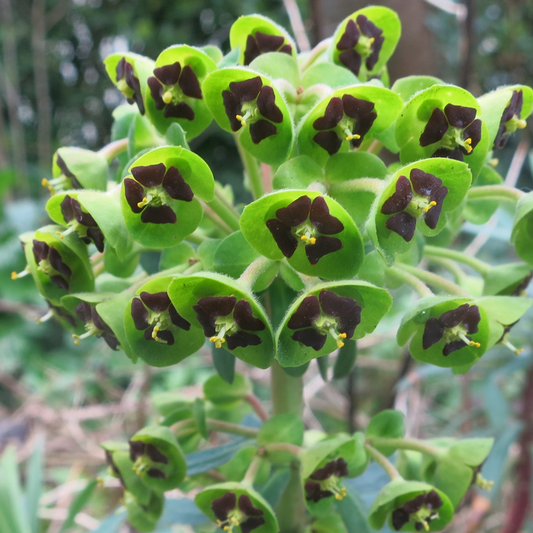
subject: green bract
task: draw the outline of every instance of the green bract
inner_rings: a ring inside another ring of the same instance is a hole
[[[135,240],[148,247],[164,248],[176,245],[197,228],[202,217],[202,208],[196,196],[205,201],[210,201],[214,194],[214,180],[209,166],[197,155],[180,147],[161,147],[142,155],[129,168],[131,175],[123,181],[121,201],[122,212],[127,229]]]
[[[141,504],[130,491],[125,491],[124,496],[124,504],[126,509],[128,520],[133,527],[141,533],[148,533],[156,529],[157,523],[163,512],[165,501],[164,495],[155,492],[151,492],[149,500],[147,504]]]
[[[176,488],[185,478],[187,466],[184,456],[173,434],[168,428],[159,426],[146,426],[135,434],[130,440],[130,457],[133,462],[133,467],[144,485],[155,492],[160,493]]]
[[[367,426],[365,434],[366,438],[371,440],[374,437],[382,437],[394,439],[403,438],[405,433],[405,422],[403,414],[401,412],[393,410],[383,410],[372,418]],[[394,446],[386,446],[374,445],[375,448],[381,453],[387,456],[395,452],[397,448]]]
[[[513,229],[510,241],[514,244],[517,255],[524,261],[533,266],[533,246],[530,245],[533,240],[533,191],[522,197],[518,202],[513,223]]]
[[[241,229],[246,240],[261,254],[273,260],[281,260],[285,256],[291,267],[304,274],[329,279],[339,279],[352,277],[357,273],[364,256],[363,243],[359,232],[352,219],[336,201],[315,191],[299,190],[288,190],[269,194],[246,206],[240,220]]]
[[[370,237],[374,245],[389,265],[393,263],[397,254],[405,253],[412,246],[416,228],[423,234],[430,237],[436,235],[445,227],[448,213],[457,209],[465,197],[471,182],[471,174],[467,164],[452,159],[434,158],[419,161],[401,168],[394,173],[375,200],[366,225]]]
[[[268,18],[258,14],[241,16],[232,24],[229,37],[232,50],[239,47],[239,64],[248,65],[257,57],[268,52],[281,52],[296,57],[296,46],[292,38],[286,30]]]
[[[299,367],[314,358],[330,353],[343,346],[346,339],[359,339],[372,332],[392,305],[392,299],[387,291],[362,281],[322,283],[305,292],[290,306],[284,319],[276,333],[277,347],[277,359],[283,367]]]
[[[215,62],[202,50],[185,45],[176,45],[168,48],[159,55],[155,63],[153,71],[147,81],[149,90],[146,99],[146,109],[147,115],[160,133],[165,134],[172,123],[176,122],[186,131],[187,141],[197,136],[212,122],[212,116],[204,102],[201,86],[206,76],[217,68]]]
[[[482,169],[489,146],[489,133],[478,102],[468,91],[452,85],[434,85],[417,93],[407,102],[396,123],[396,141],[400,149],[400,159],[403,164],[429,157],[447,157],[468,163],[474,181]]]
[[[341,152],[348,152],[351,148],[360,146],[367,147],[373,138],[377,138],[394,123],[402,107],[403,102],[398,95],[386,88],[360,84],[335,90],[332,94],[325,97],[308,113],[299,125],[297,131],[297,153],[310,156],[323,166],[331,155]]]
[[[434,491],[440,499],[442,504],[437,510],[438,516],[432,519],[427,520],[429,528],[427,531],[440,531],[450,522],[453,517],[453,507],[447,495],[441,491],[426,483],[414,481],[406,481],[400,477],[394,479],[382,488],[373,503],[369,515],[369,523],[375,529],[380,529],[384,526],[388,518],[389,526],[393,527],[392,520],[392,515],[396,509],[400,509],[408,502],[419,496],[428,494]],[[401,528],[393,528],[397,531],[418,531],[422,528],[416,526],[414,517]],[[420,516],[419,523],[428,518],[433,514],[430,512]]]
[[[238,132],[237,137],[243,148],[260,161],[269,164],[279,164],[285,161],[292,148],[294,134],[292,120],[284,98],[271,80],[249,69],[241,68],[224,68],[209,74],[203,85],[204,96],[207,105],[220,127],[228,132]]]
[[[167,292],[174,278],[166,276],[155,278],[141,286],[125,309],[124,316],[125,331],[128,345],[135,356],[140,358],[152,366],[161,367],[176,364],[197,351],[204,343],[203,334],[196,328],[191,326],[190,322],[181,316],[171,302]]]
[[[387,77],[384,73],[386,63],[394,51],[401,34],[401,25],[398,15],[393,11],[385,7],[371,6],[359,10],[348,17],[337,27],[327,54],[336,64],[344,66],[350,70],[362,81],[375,77]]]
[[[56,192],[71,189],[85,189],[106,190],[109,170],[106,159],[98,153],[85,149],[73,147],[62,147],[54,155],[52,169],[53,180],[43,179],[42,184],[48,188],[53,195]]]
[[[236,280],[219,274],[205,272],[198,274],[176,278],[169,287],[169,296],[178,313],[191,323],[193,329],[203,337],[206,336],[218,348],[223,346],[241,360],[260,368],[268,368],[272,361],[274,349],[273,334],[270,323],[263,309],[250,293],[243,289]]]

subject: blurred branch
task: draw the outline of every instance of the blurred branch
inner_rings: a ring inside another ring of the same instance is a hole
[[[525,139],[520,142],[514,154],[505,179],[505,185],[509,187],[514,187],[518,180],[523,166],[525,161],[528,154],[530,144],[529,140]]]
[[[429,4],[434,6],[441,10],[456,16],[460,22],[464,21],[467,15],[465,6],[457,3],[450,0],[424,0]]]
[[[311,48],[309,40],[306,34],[302,18],[296,0],[283,0],[284,5],[288,15],[298,48],[303,52],[309,51]]]
[[[66,15],[70,9],[71,5],[71,0],[65,0],[58,3],[46,16],[45,21],[46,31],[48,31]]]
[[[11,0],[0,0],[0,27],[2,35],[3,57],[5,69],[0,69],[0,87],[3,86],[2,92],[6,97],[9,117],[9,124],[12,139],[11,147],[14,165],[18,171],[19,175],[19,182],[22,188],[28,190],[29,186],[27,175],[26,158],[26,152],[23,126],[19,119],[18,110],[20,89],[19,82],[16,44],[16,37]]]
[[[38,121],[37,142],[39,166],[42,171],[50,168],[51,158],[51,102],[49,92],[49,83],[47,67],[46,42],[46,0],[33,0],[32,11],[32,36],[31,41],[33,56],[33,66],[34,74],[35,96],[37,105]]]
[[[460,68],[460,72],[459,85],[467,90],[471,84],[474,68],[474,54],[476,46],[475,29],[474,25],[476,13],[476,0],[463,0],[466,7],[466,18],[461,23],[460,54],[462,58],[462,62]]]

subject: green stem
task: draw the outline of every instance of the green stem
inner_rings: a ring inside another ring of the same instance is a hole
[[[280,529],[280,533],[303,533],[306,522],[306,509],[302,484],[300,478],[300,466],[296,460],[291,465],[291,476],[288,484],[279,501],[276,511]],[[294,413],[301,418],[303,414],[303,378],[289,376],[275,360],[271,368],[271,384],[273,408],[274,415],[288,413]]]
[[[240,229],[239,221],[239,217],[236,211],[228,206],[226,202],[223,202],[219,196],[215,194],[215,198],[206,204],[232,229],[230,230],[236,231]]]
[[[436,456],[438,453],[437,449],[417,439],[401,438],[368,437],[367,440],[373,446],[393,446],[399,449],[403,449],[417,451],[432,456]]]
[[[315,46],[310,52],[302,64],[300,69],[302,73],[313,64],[316,59],[327,49],[333,39],[329,38],[322,41]]]
[[[376,178],[359,178],[337,183],[331,183],[329,192],[332,196],[341,194],[347,192],[370,192],[376,195],[382,190],[384,184],[383,180]]]
[[[215,222],[217,229],[221,230],[228,235],[236,231],[229,225],[213,210],[211,205],[206,203],[206,202],[201,201],[205,215]]]
[[[365,444],[364,447],[370,457],[383,468],[391,480],[397,479],[402,477],[398,471],[392,463],[382,454],[372,446],[369,444]]]
[[[504,201],[516,204],[526,193],[518,189],[505,186],[506,185],[487,185],[483,186],[476,186],[469,189],[467,196],[469,200],[495,200]]]
[[[124,138],[110,143],[100,149],[97,153],[105,157],[108,162],[110,162],[116,157],[127,150],[128,146],[128,139]]]
[[[256,476],[262,463],[262,457],[259,455],[255,455],[242,480],[242,484],[252,488]]]
[[[430,262],[442,267],[447,270],[453,275],[455,283],[460,283],[463,278],[464,278],[465,274],[457,264],[455,261],[442,257],[435,257],[426,257]]]
[[[188,235],[185,240],[191,243],[196,244],[198,245],[207,240],[208,240],[208,238],[202,235],[197,233],[193,233],[193,234]]]
[[[476,258],[459,251],[429,245],[424,246],[424,255],[431,257],[441,257],[453,260],[454,261],[462,263],[470,267],[484,277],[488,273],[491,268],[490,265]]]
[[[416,291],[421,297],[434,296],[434,294],[428,286],[424,283],[417,277],[397,267],[393,266],[386,269],[386,274],[389,275],[399,281],[408,285]]]
[[[242,274],[238,279],[238,280],[246,289],[251,291],[253,286],[261,274],[263,274],[270,265],[275,262],[265,257],[261,256],[253,261],[245,270]]]
[[[232,423],[213,419],[206,419],[207,428],[210,430],[237,435],[249,438],[256,438],[258,434],[258,430],[253,428],[248,427]]]
[[[262,447],[268,455],[269,452],[287,452],[297,457],[302,450],[299,446],[288,443],[271,443],[266,445]]]
[[[253,156],[242,147],[237,137],[235,137],[237,147],[244,167],[245,173],[247,175],[250,182],[253,198],[257,199],[264,195],[264,188],[260,164],[254,156]]]
[[[441,276],[425,270],[405,264],[397,263],[398,268],[411,274],[418,278],[418,279],[431,286],[438,288],[447,293],[453,295],[470,298],[473,296],[453,282]]]
[[[201,261],[198,261],[186,269],[182,272],[182,275],[189,275],[202,270],[203,269],[203,265]]]

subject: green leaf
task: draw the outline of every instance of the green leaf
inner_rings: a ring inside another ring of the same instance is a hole
[[[186,133],[179,123],[175,122],[168,127],[166,134],[166,139],[170,145],[175,146],[180,146],[186,149],[190,149],[188,143],[186,139]]]
[[[346,489],[346,497],[340,501],[336,502],[336,506],[339,513],[346,528],[346,533],[370,533],[371,529],[367,517],[367,511],[361,498],[357,492],[352,487],[348,486]]]
[[[494,438],[472,438],[459,441],[454,444],[450,447],[448,452],[451,458],[457,461],[460,461],[469,466],[476,467],[482,464],[486,459],[493,446],[494,442]]]
[[[219,376],[215,375],[210,378],[204,383],[203,390],[206,399],[220,407],[230,408],[244,400],[246,396],[252,392],[252,385],[249,379],[241,374],[235,374],[233,382],[229,384]]]
[[[39,533],[39,519],[38,515],[39,503],[43,488],[44,447],[44,439],[39,438],[36,443],[27,465],[26,482],[25,492],[26,500],[26,514],[30,528],[32,533]]]
[[[236,231],[224,239],[216,249],[214,256],[213,265],[216,272],[230,276],[237,279],[251,263],[260,256],[248,243],[240,230]]]
[[[184,268],[188,268],[198,260],[197,254],[193,247],[188,243],[182,242],[173,247],[164,249],[161,254],[159,265],[159,271],[174,268],[179,265],[183,265]]]
[[[497,200],[470,200],[467,196],[467,201],[463,211],[463,216],[471,223],[480,225],[487,223],[498,208],[501,203]],[[491,166],[485,164],[482,168],[479,176],[476,182],[475,186],[494,185],[498,185],[503,184],[503,177]]]
[[[485,278],[483,290],[483,295],[513,295],[527,279],[531,273],[531,266],[523,263],[510,263],[491,267]]]
[[[405,433],[405,421],[404,416],[401,412],[394,410],[384,410],[373,417],[370,421],[366,429],[366,436],[370,441],[374,437],[389,438],[394,439],[399,438],[403,438]],[[383,445],[373,446],[381,453],[387,456],[392,455],[397,449],[395,446]]]
[[[294,56],[285,53],[275,52],[271,52],[262,54],[256,58],[250,63],[249,68],[267,76],[274,80],[278,78],[285,80],[294,87],[299,86],[300,82],[299,75],[298,64]]]
[[[326,84],[333,89],[337,89],[344,86],[353,85],[359,82],[357,78],[352,72],[345,68],[331,63],[324,62],[320,62],[312,65],[304,71],[301,83],[303,88],[307,89],[317,84]]]
[[[316,359],[320,374],[323,380],[326,382],[328,381],[328,372],[329,366],[328,361],[329,357],[328,354],[326,354]]]
[[[211,349],[212,353],[213,365],[219,376],[226,382],[232,384],[235,376],[235,369],[236,357],[222,347],[218,350],[213,343]]]
[[[303,441],[304,426],[302,421],[298,415],[291,413],[276,415],[264,422],[259,431],[257,438],[257,442],[259,446],[264,446],[271,443],[276,443],[280,442],[289,443],[300,446]]]
[[[48,184],[53,190],[58,191],[76,188],[80,186],[85,189],[91,189],[105,191],[107,187],[107,182],[109,170],[107,161],[102,155],[85,149],[74,147],[62,147],[55,153],[53,158],[52,173],[54,180]],[[62,159],[70,174],[65,175],[58,164],[58,156]],[[74,178],[79,185],[72,181]]]
[[[69,508],[68,514],[66,519],[63,523],[59,533],[66,533],[69,529],[73,527],[75,523],[75,518],[80,511],[82,510],[89,500],[94,490],[97,486],[97,480],[91,480],[87,485],[76,497],[73,501]]]
[[[417,75],[413,75],[398,79],[391,88],[391,90],[399,95],[402,99],[405,102],[409,101],[415,94],[422,90],[424,90],[436,84],[442,84],[442,80],[432,76]]]
[[[273,177],[273,189],[305,189],[314,182],[318,182],[323,181],[324,177],[322,168],[310,157],[304,155],[292,158],[279,166]]]
[[[347,340],[342,348],[340,348],[333,369],[333,379],[342,379],[348,376],[355,364],[357,356],[357,345],[356,341]]]
[[[533,191],[521,197],[516,207],[511,237],[511,241],[515,247],[516,252],[519,258],[533,266],[533,247],[530,245],[533,238]]]
[[[194,418],[196,422],[197,428],[200,434],[206,439],[208,438],[205,408],[203,400],[199,398],[196,398],[193,405],[193,410]]]

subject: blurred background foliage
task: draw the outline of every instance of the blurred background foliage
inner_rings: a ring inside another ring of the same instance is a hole
[[[200,383],[213,373],[209,352],[187,360],[177,368],[159,369],[131,365],[121,352],[111,352],[100,340],[88,339],[75,348],[67,332],[52,321],[37,325],[35,320],[47,313],[30,277],[10,282],[10,273],[25,268],[18,235],[47,223],[43,207],[49,192],[40,185],[50,175],[52,154],[58,147],[72,145],[98,149],[109,141],[113,110],[123,99],[107,77],[101,60],[111,52],[130,50],[155,58],[167,46],[185,42],[193,45],[216,44],[227,52],[229,28],[238,15],[259,12],[290,28],[287,9],[280,0],[0,0],[0,211],[0,374],[0,451],[9,440],[15,442],[20,463],[31,457],[26,483],[35,478],[44,460],[39,532],[80,531],[94,530],[117,503],[118,491],[112,488],[94,492],[87,510],[69,521],[68,509],[73,501],[83,506],[89,498],[83,479],[93,477],[105,468],[98,442],[134,432],[151,417],[148,398],[157,392],[180,389],[192,396],[201,394]],[[522,427],[533,427],[525,392],[533,390],[531,366],[533,321],[530,314],[512,331],[526,349],[519,358],[502,348],[493,349],[467,376],[452,378],[449,370],[411,364],[409,354],[401,354],[391,334],[401,318],[393,314],[369,344],[361,343],[358,367],[348,380],[324,382],[314,364],[306,377],[307,425],[335,431],[364,427],[369,417],[384,408],[394,407],[408,412],[409,434],[426,438],[442,436],[496,436],[496,446],[485,467],[485,476],[497,482],[491,497],[473,491],[452,527],[452,531],[514,531],[508,524],[517,481],[513,468],[522,452],[519,443]],[[391,80],[410,74],[428,74],[462,85],[478,95],[504,84],[533,84],[533,0],[465,0],[464,4],[447,0],[385,0],[379,3],[399,11],[405,34],[391,63]],[[240,186],[243,172],[230,136],[210,127],[191,147],[209,162],[218,181],[234,185],[238,202],[249,198]],[[508,244],[512,218],[506,210],[499,210],[487,228],[466,224],[460,242],[484,260],[497,263],[516,260]],[[366,5],[362,0],[298,0],[299,5],[312,45],[329,35],[346,15]],[[531,124],[522,136],[514,136],[501,154],[498,169],[504,177],[510,164],[521,153],[519,187],[531,190],[533,161],[528,140]],[[355,484],[368,502],[379,486],[380,478],[372,468]],[[252,375],[258,396],[268,402],[268,375],[255,370]],[[172,531],[169,524],[193,517],[195,511],[181,506],[184,515],[169,517],[160,527],[160,533]],[[103,520],[100,532],[115,531],[120,520],[114,517]],[[44,458],[35,443],[46,437]],[[408,296],[400,291],[394,295],[397,302]],[[533,531],[530,512],[529,523],[520,531]]]

